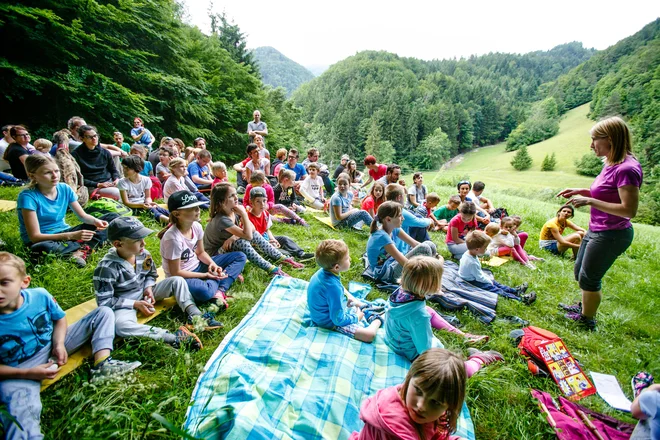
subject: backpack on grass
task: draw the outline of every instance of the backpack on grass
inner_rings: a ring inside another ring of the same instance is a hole
[[[532,326],[529,326],[522,329],[524,333],[518,345],[521,355],[527,359],[528,370],[535,376],[540,376],[549,377],[551,373],[547,367],[539,350],[538,345],[547,343],[561,341],[561,338],[552,332],[544,329]]]
[[[132,210],[116,200],[108,198],[102,197],[98,199],[88,202],[85,212],[97,218],[99,218],[109,213],[115,213],[121,216],[132,216],[133,214]]]

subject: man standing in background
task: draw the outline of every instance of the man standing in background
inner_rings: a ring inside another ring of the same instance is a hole
[[[265,138],[268,134],[268,130],[265,122],[261,121],[261,115],[259,110],[255,110],[253,114],[254,120],[248,123],[248,127],[249,143],[254,143],[254,138],[256,134],[261,135],[264,139],[264,146],[266,143]]]

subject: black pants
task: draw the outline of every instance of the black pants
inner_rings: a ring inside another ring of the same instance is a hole
[[[582,290],[595,292],[601,290],[603,277],[618,257],[625,252],[632,242],[634,237],[634,232],[632,226],[626,229],[595,232],[588,230],[581,243],[576,259],[574,267],[574,276],[579,285]]]
[[[281,246],[280,252],[288,254],[292,256],[300,258],[306,252],[291,239],[285,236],[275,236],[275,238]]]

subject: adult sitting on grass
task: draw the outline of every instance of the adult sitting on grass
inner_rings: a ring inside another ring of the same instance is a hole
[[[592,139],[591,148],[597,156],[604,159],[604,167],[589,189],[565,189],[557,195],[571,199],[569,203],[576,207],[591,206],[591,216],[588,230],[584,237],[576,258],[574,274],[582,292],[582,302],[562,307],[568,311],[567,318],[580,323],[589,329],[595,329],[596,322],[595,317],[602,298],[602,278],[620,255],[631,245],[635,233],[630,220],[636,216],[639,202],[639,191],[643,178],[642,168],[632,153],[631,136],[627,124],[620,117],[611,117],[598,122],[590,131]]]
[[[548,220],[542,227],[539,238],[539,247],[556,255],[562,255],[570,248],[573,252],[573,258],[575,258],[585,233],[584,229],[576,225],[569,220],[574,217],[574,208],[570,205],[564,205],[556,212],[556,217]],[[563,234],[566,227],[567,227],[577,232],[564,236]]]
[[[101,196],[119,200],[119,191],[116,186],[120,176],[119,175],[111,155],[108,151],[100,146],[97,131],[94,126],[84,125],[79,128],[78,132],[83,142],[81,146],[75,149],[71,154],[78,164],[84,179],[84,183],[92,193],[96,190],[96,193]]]
[[[115,213],[107,214],[99,219],[85,213],[77,201],[77,197],[69,185],[60,182],[60,172],[56,163],[50,156],[33,155],[26,158],[26,167],[31,182],[27,188],[18,195],[17,210],[21,238],[35,257],[47,253],[70,257],[78,266],[85,266],[88,253],[106,241],[106,229],[109,221],[119,216]],[[65,221],[65,214],[69,207],[84,224],[71,228]]]
[[[24,180],[28,180],[28,178],[24,164],[27,157],[31,154],[28,148],[30,140],[30,135],[25,127],[17,125],[10,128],[11,137],[16,141],[8,146],[4,153],[3,158],[10,166],[12,175],[17,179]]]

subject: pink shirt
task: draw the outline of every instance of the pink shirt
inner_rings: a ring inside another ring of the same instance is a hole
[[[369,169],[368,173],[374,180],[378,180],[379,179],[387,174],[387,165],[383,164],[380,164],[376,170]]]
[[[458,230],[458,236],[463,239],[469,232],[477,229],[478,225],[476,217],[469,223],[464,223],[459,212],[450,222],[448,226],[448,231],[446,235],[446,243],[450,244],[454,244],[454,241],[452,239],[451,228],[455,226]]]
[[[591,197],[601,201],[620,204],[621,200],[618,193],[618,188],[625,186],[632,185],[639,188],[642,184],[643,176],[642,168],[637,160],[631,156],[627,156],[623,162],[615,165],[605,166],[596,178],[590,188],[591,193]],[[606,213],[599,210],[592,206],[589,227],[590,231],[597,232],[611,230],[620,230],[625,229],[631,226],[630,219]]]
[[[192,228],[192,239],[187,239],[174,224],[169,228],[161,240],[160,247],[161,258],[163,259],[163,269],[167,277],[172,276],[169,272],[169,265],[164,260],[180,260],[180,270],[193,271],[199,266],[200,262],[197,257],[196,252],[198,242],[203,239],[203,230],[200,223],[194,222]]]
[[[169,197],[173,194],[178,191],[184,190],[188,190],[185,184],[185,178],[184,176],[177,178],[172,174],[166,181],[163,187],[163,196],[166,203]]]
[[[271,185],[265,182],[261,187],[265,189],[267,197],[268,209],[269,211],[274,205],[274,191]],[[252,188],[252,184],[248,184],[243,198],[243,204],[246,208],[250,203],[249,193]]]

